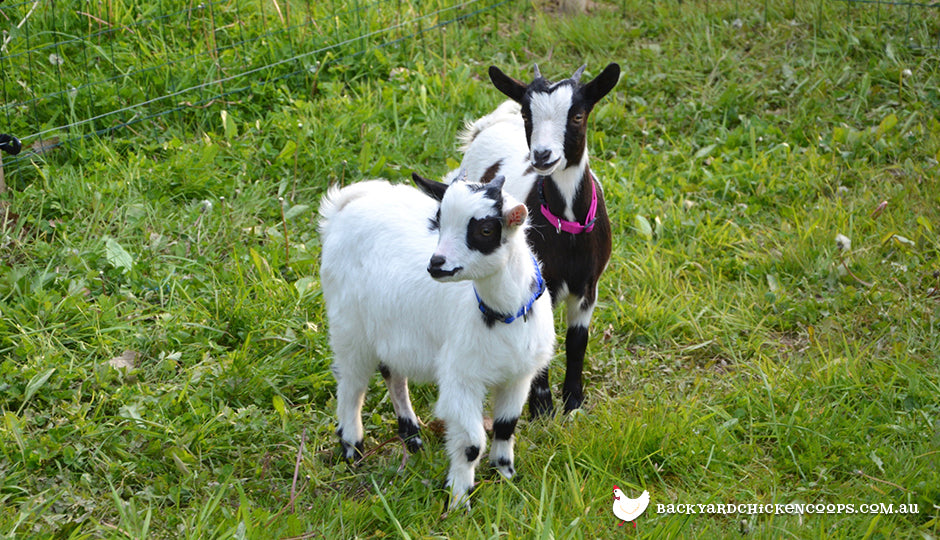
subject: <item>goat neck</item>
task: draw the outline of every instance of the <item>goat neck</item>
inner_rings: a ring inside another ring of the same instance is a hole
[[[580,163],[555,171],[550,175],[538,178],[543,182],[543,190],[546,203],[553,214],[566,220],[583,222],[590,204],[592,175],[588,166],[586,151]]]
[[[516,243],[509,252],[506,266],[502,270],[483,278],[474,279],[474,287],[481,301],[491,310],[507,315],[515,315],[521,307],[527,304],[532,297],[536,281],[536,269],[534,259],[526,243],[524,235],[519,235],[511,241]]]

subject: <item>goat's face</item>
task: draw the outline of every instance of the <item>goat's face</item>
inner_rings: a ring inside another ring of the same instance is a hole
[[[490,66],[489,75],[496,88],[520,104],[529,148],[529,160],[537,174],[548,176],[557,169],[575,165],[581,162],[586,148],[585,136],[588,115],[596,103],[614,88],[619,79],[620,69],[618,64],[612,62],[594,79],[583,85],[579,81],[584,67],[579,68],[571,78],[553,83],[542,77],[536,65],[534,80],[528,85],[507,76],[495,66]]]
[[[526,207],[502,192],[502,188],[505,178],[500,176],[487,184],[459,182],[448,185],[424,179],[415,174],[413,178],[418,186],[441,203],[438,216],[435,221],[439,231],[438,244],[428,263],[427,270],[433,278],[439,281],[454,281],[480,279],[492,275],[505,266],[509,255],[508,242],[513,235],[520,233],[527,217]]]

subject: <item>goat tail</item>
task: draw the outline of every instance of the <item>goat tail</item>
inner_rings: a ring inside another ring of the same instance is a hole
[[[473,141],[482,129],[478,128],[477,124],[481,121],[479,120],[474,121],[466,120],[463,129],[456,135],[459,143],[459,151],[465,153]]]
[[[388,183],[380,181],[367,181],[357,183],[344,187],[333,185],[328,188],[326,195],[323,196],[319,209],[319,231],[321,236],[325,236],[328,232],[329,226],[332,219],[350,203],[364,196],[374,189],[376,183]]]
[[[521,122],[521,108],[519,104],[510,100],[506,100],[492,112],[474,121],[466,121],[464,128],[457,136],[460,143],[460,152],[466,152],[475,138],[483,131],[492,126],[501,122]]]

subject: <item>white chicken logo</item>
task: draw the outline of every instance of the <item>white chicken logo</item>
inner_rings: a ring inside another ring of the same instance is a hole
[[[627,521],[632,522],[635,529],[636,525],[634,520],[642,514],[648,507],[650,500],[649,492],[644,490],[638,499],[631,499],[626,497],[619,487],[615,485],[613,489],[614,500],[613,505],[613,512],[616,517],[622,520],[618,526],[623,526]]]

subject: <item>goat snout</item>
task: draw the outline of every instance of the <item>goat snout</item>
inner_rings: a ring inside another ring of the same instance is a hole
[[[532,155],[533,161],[537,164],[544,164],[548,163],[551,158],[551,151],[546,149],[544,150],[533,150]]]
[[[430,259],[427,270],[433,279],[440,279],[450,277],[458,273],[463,268],[458,266],[447,271],[444,267],[447,261],[445,257],[435,253]]]
[[[549,174],[553,171],[559,160],[559,159],[553,156],[553,152],[550,149],[538,150],[533,149],[531,153],[531,160],[533,167],[543,174]]]

